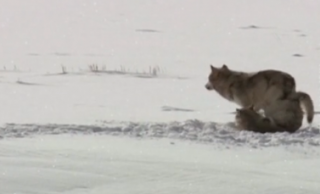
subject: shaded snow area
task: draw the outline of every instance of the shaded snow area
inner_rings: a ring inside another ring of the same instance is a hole
[[[188,120],[183,122],[153,123],[123,122],[105,122],[101,125],[72,125],[52,124],[48,125],[26,124],[8,124],[0,129],[0,137],[5,138],[15,138],[32,137],[40,135],[76,134],[100,134],[116,136],[127,136],[141,138],[166,138],[174,140],[189,140],[197,142],[206,142],[222,148],[227,148],[235,146],[243,146],[253,148],[272,147],[296,145],[303,146],[313,146],[318,147],[320,144],[320,130],[316,127],[310,127],[302,128],[297,132],[292,134],[288,133],[262,134],[236,130],[233,123],[225,124],[221,124],[210,122],[202,122],[198,120]]]
[[[320,41],[320,0],[270,0],[266,1],[244,0],[201,0],[195,1],[177,0],[173,1],[155,0],[70,0],[66,1],[16,0],[1,0],[0,15],[0,194],[220,194],[318,194],[320,190],[320,92],[319,87]],[[224,99],[214,91],[205,90],[211,64],[220,68],[224,63],[232,70],[250,72],[266,69],[276,69],[289,73],[295,78],[298,90],[304,91],[312,97],[316,112],[312,126],[308,126],[304,117],[303,126],[295,133],[262,134],[236,130],[234,124],[237,105]]]

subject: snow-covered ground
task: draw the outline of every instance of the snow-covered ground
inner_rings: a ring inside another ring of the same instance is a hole
[[[14,0],[2,0],[0,8],[0,122],[0,193],[108,193],[112,194],[155,193],[302,193],[317,193],[320,189],[320,138],[319,115],[315,115],[314,123],[311,128],[305,123],[297,133],[261,134],[235,130],[232,126],[236,105],[225,100],[214,92],[208,92],[204,87],[210,70],[209,65],[221,66],[226,63],[232,70],[253,71],[272,68],[288,72],[296,78],[298,88],[312,95],[317,113],[320,109],[319,105],[320,25],[320,2],[315,0],[276,0],[262,1],[244,0],[154,1],[138,0],[97,1],[75,0],[66,1]]]
[[[276,193],[317,193],[319,189],[319,155],[307,149],[300,147],[282,148],[284,147],[270,148],[265,150],[257,149],[241,149],[237,147],[226,149],[219,149],[211,146],[188,142],[175,142],[165,139],[155,139],[141,140],[130,138],[116,138],[108,136],[83,135],[69,136],[61,135],[53,137],[48,136],[33,138],[2,140],[0,146],[1,193],[39,193],[98,194],[102,193],[127,194],[153,193],[157,194],[175,193],[179,194],[190,193]]]

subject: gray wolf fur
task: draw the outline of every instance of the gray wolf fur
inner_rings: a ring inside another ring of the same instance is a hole
[[[244,130],[256,132],[265,133],[270,133],[281,132],[285,131],[285,129],[277,126],[273,121],[272,119],[263,116],[254,110],[253,106],[252,106],[248,108],[246,108],[236,109],[236,114],[235,118],[236,122],[236,127],[240,130]]]
[[[281,132],[288,132],[292,133],[298,130],[302,126],[303,120],[303,112],[300,101],[306,98],[304,93],[297,92],[290,95],[285,99],[276,100],[271,104],[265,108],[264,112],[265,116],[263,116],[256,111],[253,106],[251,106],[239,109],[236,109],[236,124],[239,129],[253,131],[263,133],[270,132],[268,133]]]
[[[295,79],[289,74],[278,70],[264,70],[252,73],[236,71],[231,70],[225,65],[219,68],[211,65],[211,71],[208,79],[208,83],[204,86],[208,90],[214,90],[221,96],[226,99],[237,104],[242,108],[248,107],[252,105],[256,111],[263,110],[266,116],[272,118],[274,113],[281,109],[272,104],[276,104],[280,107],[289,106],[287,105],[279,105],[283,102],[287,102],[284,100],[290,99],[288,103],[292,105],[292,99],[298,99],[300,106],[298,106],[306,112],[308,124],[313,121],[314,113],[314,106],[311,97],[306,93],[301,91],[297,92]]]
[[[294,132],[300,128],[303,122],[303,111],[307,112],[307,119],[308,123],[312,123],[312,116],[310,119],[309,115],[313,116],[313,112],[308,115],[308,111],[313,111],[312,101],[309,95],[303,92],[294,92],[296,93],[291,93],[286,99],[278,100],[275,101],[264,109],[264,113],[266,117],[271,118],[276,125],[284,129],[289,132]]]

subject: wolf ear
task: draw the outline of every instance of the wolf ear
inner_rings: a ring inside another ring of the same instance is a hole
[[[229,70],[227,66],[228,65],[223,64],[223,65],[221,69],[225,70]]]
[[[216,75],[217,75],[220,69],[215,67],[212,65],[210,65],[211,71],[213,73]]]
[[[215,71],[217,69],[211,65],[210,64],[211,71]]]
[[[210,77],[215,78],[217,78],[219,74],[220,70],[219,72],[219,69],[211,65],[210,64],[211,70],[211,72]]]

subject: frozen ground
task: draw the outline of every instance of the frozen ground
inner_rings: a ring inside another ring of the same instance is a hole
[[[211,64],[219,66],[225,63],[232,69],[250,71],[271,68],[286,71],[295,76],[299,89],[309,93],[313,98],[316,110],[320,111],[319,100],[320,29],[318,19],[320,15],[320,2],[313,0],[294,0],[290,1],[274,0],[260,2],[251,0],[228,1],[157,1],[136,0],[98,1],[75,0],[63,2],[32,0],[3,0],[0,9],[0,100],[2,104],[0,110],[0,193],[127,193],[246,193],[318,193],[320,178],[320,137],[318,113],[311,128],[305,124],[296,134],[258,134],[236,131],[232,126],[236,106],[204,88]]]
[[[47,193],[90,194],[110,193],[114,194],[167,193],[228,193],[232,194],[241,193],[260,193],[264,194],[275,193],[317,193],[319,188],[319,155],[314,152],[310,152],[310,148],[300,146],[288,148],[280,147],[263,150],[259,149],[242,149],[238,147],[227,149],[219,149],[212,146],[198,144],[190,142],[173,142],[166,139],[156,139],[140,140],[132,138],[116,138],[108,136],[82,135],[62,135],[58,136],[48,136],[33,138],[14,139],[10,140],[6,139],[2,140],[0,146],[1,193]]]

